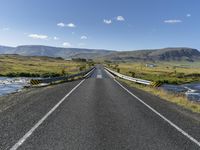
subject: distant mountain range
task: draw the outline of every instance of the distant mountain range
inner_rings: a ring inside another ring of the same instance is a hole
[[[25,56],[42,56],[57,57],[61,57],[66,59],[71,58],[77,58],[96,59],[114,61],[177,61],[181,60],[188,61],[193,61],[200,60],[200,53],[197,49],[187,48],[173,48],[155,49],[145,50],[123,51],[112,51],[110,50],[92,49],[68,48],[51,47],[47,46],[37,45],[26,45],[22,46],[14,47],[0,46],[0,54],[17,54]]]
[[[98,49],[100,50],[94,49],[96,50],[91,49],[87,49],[71,48],[63,48],[46,46],[38,45],[26,45],[22,46],[14,47],[0,46],[0,54],[17,54],[25,56],[42,56],[57,57],[61,57],[66,59],[69,58],[86,58],[88,59],[103,56],[107,55],[115,51],[103,50]]]
[[[122,52],[117,52],[109,54],[103,57],[103,58],[107,60],[120,61],[195,61],[200,60],[200,53],[197,49],[187,48],[165,48],[163,49],[145,50],[128,51]]]

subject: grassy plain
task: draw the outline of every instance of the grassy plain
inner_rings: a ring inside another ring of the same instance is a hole
[[[155,67],[148,67],[145,65],[150,63],[138,62],[132,62],[130,63],[126,63],[108,64],[108,66],[115,70],[118,70],[120,73],[138,78],[140,78],[152,81],[159,81],[163,83],[177,84],[190,83],[188,82],[200,81],[200,62],[162,62],[152,63],[157,66]]]
[[[80,62],[67,60],[64,60],[60,58],[40,57],[28,57],[16,55],[0,55],[0,75],[3,76],[42,76],[40,77],[47,76],[58,76],[66,74],[72,74],[88,68],[88,63],[84,62]]]

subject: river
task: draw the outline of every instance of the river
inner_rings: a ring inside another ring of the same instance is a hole
[[[24,86],[28,85],[28,83],[29,79],[27,78],[14,78],[0,77],[0,96],[5,95],[12,93],[18,92],[19,91],[23,89],[24,87]]]
[[[175,85],[165,84],[161,86],[161,88],[167,91],[175,93],[183,93],[187,96],[188,100],[199,102],[200,102],[200,83],[189,83],[191,84]]]

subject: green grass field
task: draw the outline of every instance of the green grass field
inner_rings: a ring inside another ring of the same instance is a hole
[[[200,81],[200,62],[161,62],[153,63],[157,66],[155,67],[147,67],[146,64],[148,63],[140,62],[133,62],[131,63],[123,63],[111,64],[107,64],[108,66],[109,67],[115,70],[118,70],[120,73],[138,78],[140,78],[152,81],[159,81],[163,83],[177,84],[190,83],[188,82]]]
[[[0,75],[3,76],[59,76],[67,74],[73,74],[79,72],[88,68],[89,67],[88,63],[85,62],[69,61],[58,58],[42,57],[27,57],[16,55],[0,55]]]

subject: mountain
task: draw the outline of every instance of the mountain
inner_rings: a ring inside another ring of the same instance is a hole
[[[6,53],[10,54],[14,53],[15,49],[14,47],[2,46],[0,46],[0,54],[6,54]]]
[[[0,46],[0,54],[17,54],[25,56],[46,56],[53,57],[72,58],[77,58],[96,59],[114,61],[182,61],[180,60],[187,61],[193,61],[200,60],[200,53],[197,49],[187,48],[173,48],[155,49],[145,50],[123,51],[112,51],[110,50],[92,49],[68,48],[63,48],[46,46],[38,45],[26,45],[22,46],[14,47]]]
[[[25,46],[12,47],[0,46],[0,54],[17,54],[25,56],[45,56],[54,57],[73,58],[86,58],[88,59],[98,57],[102,57],[109,54],[113,52],[114,51],[106,50],[98,50],[88,49],[70,48],[63,48],[46,46],[38,45],[23,45]]]
[[[102,58],[106,60],[117,61],[191,61],[200,60],[200,53],[197,49],[187,48],[164,48],[164,49],[146,50],[129,51],[121,52],[115,52],[107,55]]]

